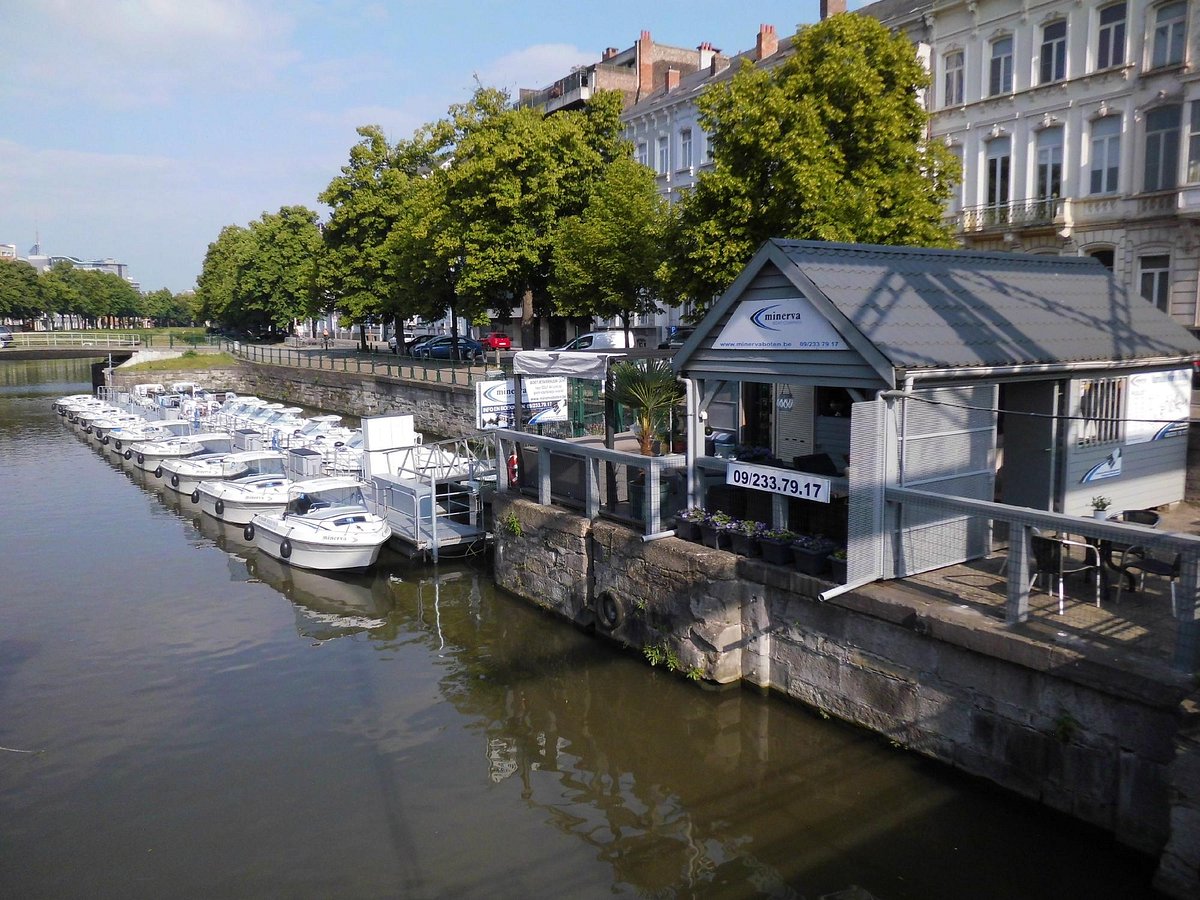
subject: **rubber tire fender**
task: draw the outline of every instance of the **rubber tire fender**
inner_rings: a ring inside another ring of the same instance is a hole
[[[254,540],[255,534],[255,528],[253,522],[246,524],[243,530],[243,536],[246,541],[251,542]]]
[[[225,506],[223,499],[217,499],[214,506],[216,514],[219,516],[223,515]]]
[[[200,494],[198,489],[194,489],[190,495],[190,499],[193,504],[199,504]]]
[[[289,559],[292,554],[292,545],[289,539],[285,537],[280,544],[280,554],[283,559]]]
[[[619,598],[612,591],[604,591],[597,597],[596,606],[597,622],[607,631],[615,631],[623,623],[625,616],[625,610]]]

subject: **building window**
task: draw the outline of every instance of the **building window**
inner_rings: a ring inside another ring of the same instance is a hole
[[[1077,446],[1092,446],[1120,441],[1122,437],[1125,386],[1126,378],[1081,379],[1078,407],[1074,415],[1083,420],[1075,438]]]
[[[1126,2],[1119,2],[1103,8],[1099,13],[1099,22],[1097,56],[1097,68],[1102,69],[1123,64],[1125,59]]]
[[[989,96],[1012,92],[1013,85],[1013,40],[1010,36],[996,40],[992,43],[989,75]]]
[[[1107,269],[1111,272],[1114,270],[1115,258],[1115,251],[1110,248],[1104,248],[1091,251],[1087,254],[1091,257],[1098,260]]]
[[[1139,261],[1139,279],[1141,295],[1164,312],[1169,312],[1169,280],[1170,258],[1168,254],[1142,256]]]
[[[1063,128],[1047,128],[1037,134],[1037,199],[1042,200],[1050,200],[1060,197],[1062,193],[1063,137]]]
[[[669,172],[669,140],[664,136],[658,138],[657,143],[657,166],[656,171],[661,174]]]
[[[1065,19],[1046,25],[1043,30],[1040,60],[1040,76],[1039,83],[1044,84],[1063,80],[1066,76],[1066,54],[1067,24]]]
[[[1189,139],[1189,153],[1187,173],[1187,182],[1192,183],[1200,182],[1200,99],[1191,103],[1191,115]]]
[[[692,134],[692,130],[688,128],[680,131],[680,167],[684,169],[689,169],[693,166]]]
[[[1155,15],[1152,39],[1152,67],[1157,67],[1182,63],[1184,59],[1184,46],[1186,15],[1186,0],[1176,0],[1158,7]]]
[[[645,141],[637,142],[636,153],[636,158],[637,162],[644,166],[649,166],[648,153],[648,147]]]
[[[1115,193],[1118,187],[1120,160],[1120,146],[1121,118],[1117,116],[1108,116],[1095,121],[1092,127],[1090,183],[1090,194]]]
[[[1009,201],[1010,168],[1011,164],[1011,142],[1009,138],[996,138],[987,144],[987,204],[991,207],[1000,207],[1006,205]]]
[[[1181,107],[1177,105],[1158,107],[1146,113],[1146,153],[1144,179],[1144,191],[1166,190],[1175,187],[1177,183],[1178,153],[1180,141]]]
[[[706,163],[710,164],[713,163],[715,155],[715,143],[713,137],[706,135],[705,140],[705,157]]]
[[[948,54],[945,58],[944,89],[944,106],[961,105],[964,101],[964,51],[957,51]]]

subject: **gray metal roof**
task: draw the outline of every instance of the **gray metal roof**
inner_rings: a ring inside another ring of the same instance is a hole
[[[1098,261],[1088,258],[779,240],[768,241],[757,258],[767,255],[798,288],[808,279],[897,369],[988,368],[1033,365],[1059,366],[1073,363],[1200,358],[1200,341],[1143,297],[1128,294]]]

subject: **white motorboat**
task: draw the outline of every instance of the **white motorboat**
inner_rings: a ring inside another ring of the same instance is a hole
[[[363,490],[370,487],[356,478],[328,477],[297,482],[290,485],[288,506],[283,512],[255,515],[246,531],[261,552],[299,567],[327,571],[362,570],[373,565],[392,532],[382,517],[369,512]]]
[[[341,425],[341,416],[329,414],[310,417],[304,421],[302,426],[285,437],[286,449],[309,448],[321,449],[325,445],[331,446],[340,440],[343,444],[354,436],[354,430]]]
[[[204,432],[181,437],[171,438],[159,441],[137,442],[127,448],[132,451],[132,460],[138,469],[154,473],[161,478],[161,462],[166,459],[233,452],[233,440],[226,432]]]
[[[173,491],[183,494],[192,495],[203,482],[228,480],[250,474],[273,475],[284,475],[286,458],[281,451],[246,451],[233,453],[167,459],[161,460],[162,477]],[[193,502],[199,502],[198,494],[193,496]]]
[[[241,526],[247,526],[256,514],[283,511],[288,501],[288,491],[291,481],[286,475],[271,475],[255,474],[233,479],[200,483],[193,491],[192,496],[202,512],[220,521]]]
[[[192,433],[191,424],[184,420],[166,420],[164,421],[150,421],[137,425],[124,426],[113,429],[103,436],[102,441],[116,455],[124,460],[132,460],[134,453],[131,445],[141,442],[161,441],[176,437],[183,437]]]

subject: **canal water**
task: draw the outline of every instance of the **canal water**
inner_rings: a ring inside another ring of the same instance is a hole
[[[9,898],[764,897],[988,898],[1149,897],[1155,861],[1120,847],[1104,835],[779,699],[744,690],[705,691],[496,591],[484,558],[432,569],[386,553],[370,577],[334,578],[289,569],[257,555],[241,538],[110,463],[67,429],[50,409],[53,397],[89,390],[86,362],[0,363],[0,806],[0,896]]]

